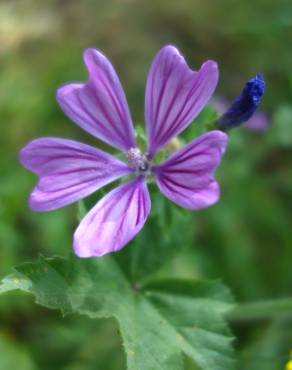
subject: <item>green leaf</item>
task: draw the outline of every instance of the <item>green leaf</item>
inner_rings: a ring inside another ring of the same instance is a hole
[[[154,281],[145,285],[133,284],[127,279],[117,263],[110,255],[99,259],[82,260],[74,257],[68,260],[57,258],[46,259],[42,257],[35,263],[27,263],[15,268],[15,273],[3,280],[0,286],[0,292],[6,292],[17,289],[32,293],[35,297],[37,303],[47,307],[61,310],[64,314],[73,313],[84,314],[91,318],[106,318],[113,317],[118,321],[127,359],[127,370],[183,370],[185,355],[202,370],[230,370],[232,366],[232,357],[231,336],[223,316],[232,306],[232,300],[228,290],[216,281],[206,282],[170,279],[161,281]]]

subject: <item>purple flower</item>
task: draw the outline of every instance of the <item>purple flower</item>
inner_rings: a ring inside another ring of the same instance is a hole
[[[102,256],[107,253],[117,251],[127,244],[143,227],[150,211],[150,198],[147,186],[148,177],[153,175],[161,192],[168,198],[180,206],[195,210],[207,207],[215,203],[219,198],[219,187],[214,178],[214,172],[219,164],[227,143],[227,135],[219,131],[208,132],[172,154],[167,160],[158,165],[153,162],[155,154],[173,138],[183,131],[200,112],[209,100],[215,89],[218,79],[218,71],[216,62],[208,61],[202,65],[199,71],[192,71],[174,46],[165,46],[158,53],[153,62],[147,79],[145,105],[145,117],[148,142],[147,152],[143,153],[137,146],[131,117],[123,89],[112,65],[104,55],[93,49],[87,49],[84,54],[84,61],[90,77],[86,83],[67,84],[57,91],[57,99],[64,112],[79,126],[97,138],[122,151],[128,161],[124,162],[100,150],[75,141],[58,138],[41,138],[31,141],[21,150],[20,161],[28,169],[39,175],[39,181],[30,196],[30,207],[36,211],[47,211],[59,208],[85,197],[106,185],[124,176],[129,176],[130,180],[111,191],[96,204],[80,223],[74,235],[74,251],[78,257]]]

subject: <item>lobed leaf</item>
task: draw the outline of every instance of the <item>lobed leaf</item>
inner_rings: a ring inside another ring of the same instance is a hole
[[[194,281],[171,279],[154,281],[145,285],[140,285],[130,282],[114,259],[110,255],[99,259],[81,260],[74,257],[67,260],[58,257],[46,259],[42,256],[36,263],[27,263],[17,267],[12,275],[2,280],[0,287],[0,294],[17,289],[22,291],[29,292],[35,296],[36,302],[46,307],[61,310],[64,314],[73,313],[84,314],[91,318],[106,318],[113,317],[118,321],[123,341],[127,359],[127,369],[132,370],[183,370],[185,356],[191,359],[201,370],[232,370],[232,337],[222,315],[232,307],[232,299],[228,290],[217,281]]]

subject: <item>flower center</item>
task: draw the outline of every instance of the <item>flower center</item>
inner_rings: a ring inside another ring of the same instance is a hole
[[[148,172],[149,168],[149,162],[146,155],[143,153],[141,151],[138,147],[132,147],[134,148],[130,148],[127,152],[127,157],[129,165],[133,168],[140,174],[145,174]]]

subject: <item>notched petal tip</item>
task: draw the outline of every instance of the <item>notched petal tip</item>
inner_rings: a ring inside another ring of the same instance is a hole
[[[219,185],[215,179],[214,174],[220,163],[228,142],[228,136],[224,133],[220,131],[211,131],[202,135],[192,142],[188,144],[174,153],[163,163],[155,167],[154,173],[158,187],[163,194],[172,201],[182,207],[188,209],[197,210],[208,207],[216,203],[220,197],[220,192]]]
[[[155,153],[170,141],[174,137],[180,134],[198,115],[210,99],[217,85],[219,76],[218,67],[216,62],[209,60],[202,64],[200,69],[197,71],[191,69],[184,58],[175,47],[168,45],[161,49],[156,56],[151,66],[147,80],[145,100],[145,114],[146,128],[148,139],[148,151],[151,158],[155,155]]]
[[[121,177],[129,174],[133,171],[127,164],[100,150],[85,144],[72,140],[59,138],[47,137],[33,140],[23,148],[20,155],[22,164],[28,169],[38,175],[39,179],[37,184],[30,196],[29,204],[32,210],[37,211],[48,211],[63,207],[89,195],[95,191]]]
[[[174,45],[172,44],[167,44],[162,47],[161,48],[157,53],[157,56],[163,52],[171,53],[178,54],[176,55],[182,56],[179,49]]]
[[[209,98],[206,104],[212,96],[213,93],[218,83],[219,77],[219,68],[218,63],[212,60],[206,60],[201,66],[199,72],[203,73],[208,77],[209,83],[213,85],[212,95],[211,93],[209,96]]]
[[[229,137],[228,136],[226,133],[219,130],[211,130],[213,131],[209,131],[206,135],[209,135],[210,138],[213,138],[214,142],[220,149],[222,156],[225,152],[227,147]]]
[[[211,60],[206,60],[203,64],[202,62],[201,68],[205,68],[207,67],[211,69],[209,70],[213,70],[217,72],[219,71],[219,67],[217,62],[213,60],[209,59]]]
[[[112,250],[114,251],[108,251],[110,250],[99,248],[101,249],[96,249],[93,251],[84,244],[82,242],[79,237],[75,235],[77,233],[75,233],[73,237],[73,249],[74,253],[78,258],[87,259],[87,258],[100,257],[105,256],[105,255],[116,251]]]
[[[209,184],[206,188],[202,190],[201,195],[200,204],[199,202],[196,209],[204,209],[212,206],[216,204],[220,200],[221,192],[220,186],[218,182],[215,180]]]
[[[92,72],[93,74],[96,67],[96,64],[100,64],[105,63],[109,64],[110,63],[107,58],[103,53],[98,50],[94,48],[86,48],[83,53],[83,60],[86,67],[89,73],[89,79]]]
[[[42,202],[40,200],[40,193],[38,190],[37,185],[32,191],[29,196],[28,201],[28,205],[31,210],[35,212],[45,212],[50,211],[55,209],[57,208],[52,207],[48,207],[44,206]],[[44,196],[43,198],[45,198]]]
[[[89,48],[84,49],[83,54],[83,59],[86,65],[87,62],[89,62],[93,55],[97,53],[98,54],[103,54],[96,49],[92,47],[87,47]]]
[[[83,247],[78,238],[74,235],[73,240],[73,250],[75,255],[80,258],[85,258],[96,257],[100,257],[104,255],[104,253],[98,254],[97,252],[93,255],[91,251],[88,249]]]
[[[48,138],[42,137],[44,138],[38,138],[31,140],[23,147],[19,150],[18,157],[19,161],[23,167],[32,172],[38,174],[38,172],[33,164],[33,160],[37,155],[37,153],[35,149],[38,145],[38,143],[40,143],[47,139]]]
[[[68,117],[79,126],[86,131],[101,140],[121,150],[126,150],[135,145],[135,139],[132,120],[124,92],[118,77],[111,63],[106,56],[95,49],[90,48],[85,50],[83,56],[84,62],[88,72],[88,80],[84,83],[72,83],[63,85],[57,90],[56,95],[57,100],[61,108]]]
[[[28,165],[27,158],[27,154],[29,143],[27,145],[20,149],[18,155],[18,159],[22,166],[27,169],[30,170],[29,163]]]
[[[58,87],[55,94],[56,100],[62,110],[68,115],[72,114],[71,102],[74,98],[75,93],[76,94],[77,90],[81,90],[84,86],[86,84],[78,82],[72,82],[74,83],[69,83],[62,85]]]

